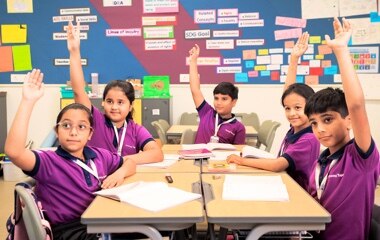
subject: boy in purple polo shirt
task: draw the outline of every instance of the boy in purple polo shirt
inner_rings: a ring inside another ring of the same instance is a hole
[[[287,77],[285,83],[282,98],[282,104],[284,108],[286,116],[291,126],[282,143],[277,158],[273,159],[261,159],[245,158],[235,155],[230,155],[227,159],[227,163],[233,163],[262,169],[275,172],[285,171],[300,185],[307,191],[309,182],[309,178],[312,170],[312,166],[318,157],[320,149],[320,144],[314,135],[307,117],[304,113],[304,109],[307,101],[314,93],[313,89],[305,84],[295,83],[298,61],[307,49],[309,35],[307,32],[302,34],[293,48],[291,54]]]
[[[327,210],[331,213],[332,221],[326,225],[325,231],[321,231],[319,235],[321,239],[343,240],[347,239],[368,240],[372,208],[374,203],[374,192],[379,173],[378,167],[379,161],[379,153],[371,136],[370,128],[366,112],[364,98],[361,86],[351,60],[350,52],[347,46],[351,36],[352,30],[349,22],[343,18],[342,23],[336,18],[333,23],[335,39],[325,36],[327,44],[333,51],[337,59],[340,71],[344,93],[339,89],[327,88],[316,93],[306,104],[305,112],[309,118],[314,133],[321,143],[328,148],[320,155],[310,179],[310,194]],[[350,139],[349,131],[352,127],[354,138]]]
[[[232,84],[227,82],[222,82],[217,85],[213,91],[214,99],[214,108],[206,102],[200,88],[200,81],[198,74],[197,60],[200,52],[200,47],[196,44],[189,52],[189,57],[190,61],[189,65],[190,85],[191,91],[196,108],[200,117],[200,121],[195,139],[195,143],[202,143],[215,142],[235,144],[245,144],[245,128],[243,124],[239,122],[231,112],[233,107],[235,106],[238,98],[238,88]]]
[[[28,175],[36,179],[35,192],[44,209],[44,213],[52,226],[54,239],[97,239],[96,234],[87,234],[86,227],[80,223],[80,217],[95,197],[94,192],[104,188],[110,188],[120,185],[126,177],[135,173],[136,165],[132,159],[127,161],[116,154],[104,149],[85,146],[93,133],[91,112],[83,105],[75,103],[67,106],[59,113],[55,129],[60,145],[56,151],[32,151],[25,148],[26,139],[28,130],[29,121],[34,105],[43,94],[43,75],[40,70],[34,70],[28,73],[24,83],[22,99],[5,143],[5,151],[13,163],[20,168]]]
[[[132,104],[135,99],[134,89],[131,83],[121,80],[110,81],[106,86],[103,93],[103,100],[104,114],[91,104],[89,97],[85,91],[85,83],[81,61],[79,30],[79,21],[75,29],[70,21],[67,31],[67,43],[70,54],[70,77],[74,94],[75,103],[80,103],[91,109],[94,119],[94,132],[92,138],[87,145],[91,146],[102,147],[123,156],[127,156],[138,164],[163,161],[163,152],[146,128],[135,123],[132,118],[133,108]]]

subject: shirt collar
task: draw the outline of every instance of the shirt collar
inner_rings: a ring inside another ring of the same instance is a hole
[[[68,160],[74,160],[78,158],[73,156],[65,150],[60,146],[57,147],[56,153],[60,156]],[[96,158],[97,156],[95,152],[90,148],[86,146],[85,146],[83,150],[83,155],[84,153],[85,160],[92,159]]]
[[[288,132],[286,136],[286,138],[288,142],[293,144],[294,143],[302,136],[307,133],[312,133],[312,128],[313,127],[309,126],[296,133],[294,133],[294,129],[292,126],[291,128]]]
[[[218,120],[219,118],[218,123],[219,124],[223,122],[227,121],[235,117],[235,114],[231,113],[231,117],[229,118],[223,118],[219,115],[221,114],[218,114]],[[236,117],[233,121],[230,122],[233,123],[237,121]],[[217,114],[216,110],[214,110],[214,115]]]
[[[328,148],[326,149],[321,153],[319,158],[318,161],[319,164],[327,164],[331,162],[332,160],[336,159],[339,161],[343,155],[345,149],[348,145],[353,143],[353,139],[352,139],[337,151],[334,154],[330,155],[330,152]]]

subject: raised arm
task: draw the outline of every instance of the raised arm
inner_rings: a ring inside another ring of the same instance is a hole
[[[197,61],[200,51],[199,45],[195,44],[195,45],[189,52],[189,69],[190,87],[193,99],[194,102],[197,109],[204,100],[204,97],[201,91],[200,86],[200,79],[198,74],[198,70]]]
[[[85,90],[85,81],[81,62],[80,43],[80,26],[78,21],[76,28],[70,21],[67,29],[67,45],[70,55],[70,78],[72,86],[74,93],[74,98],[76,103],[80,103],[91,109],[91,103],[89,98]]]
[[[351,25],[344,17],[341,23],[336,17],[333,22],[335,39],[331,39],[328,35],[325,36],[328,46],[331,47],[337,59],[340,71],[346,101],[349,113],[349,117],[351,118],[352,127],[356,143],[363,152],[365,152],[369,149],[371,142],[371,136],[368,118],[366,113],[364,95],[357,75],[354,68],[351,58],[348,46],[347,46],[352,33]]]
[[[304,32],[299,38],[292,50],[290,57],[288,71],[285,82],[284,87],[284,92],[288,87],[288,86],[296,82],[297,69],[298,65],[299,58],[305,53],[308,48],[308,42],[309,36],[308,32]]]
[[[40,70],[33,69],[32,72],[27,74],[24,81],[23,88],[22,98],[17,111],[14,119],[9,131],[7,137],[5,144],[5,153],[11,160],[15,165],[26,171],[30,171],[34,168],[36,160],[35,156],[31,150],[25,148],[27,138],[29,122],[35,103],[40,99],[43,94],[43,73],[40,72]]]

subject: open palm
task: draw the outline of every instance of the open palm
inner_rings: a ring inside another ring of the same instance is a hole
[[[346,47],[350,39],[352,33],[352,29],[350,23],[344,18],[342,19],[342,23],[337,19],[339,18],[335,18],[333,23],[334,29],[335,39],[331,39],[330,36],[326,35],[325,34],[326,44],[333,49],[335,48]]]
[[[37,100],[43,95],[44,89],[42,79],[43,81],[43,73],[38,69],[33,69],[33,71],[27,74],[24,81],[23,90],[23,95],[24,99],[31,100]]]

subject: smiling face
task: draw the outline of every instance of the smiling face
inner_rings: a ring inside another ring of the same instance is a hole
[[[56,129],[56,134],[60,144],[63,149],[64,149],[72,155],[77,157],[83,159],[83,149],[87,143],[88,140],[90,140],[93,132],[90,123],[88,113],[81,109],[69,109],[63,114],[58,123]]]
[[[291,93],[284,98],[283,102],[285,113],[286,116],[289,122],[294,129],[295,133],[309,126],[309,121],[307,117],[304,112],[305,105],[306,103],[306,99],[300,95],[299,95],[295,93]]]
[[[231,111],[232,113],[232,108],[236,105],[237,99],[235,99],[233,100],[229,95],[219,94],[215,94],[214,97],[214,107],[217,113],[223,118],[228,118],[232,116]]]
[[[129,113],[132,109],[132,106],[129,100],[122,89],[118,88],[119,87],[115,87],[110,89],[107,93],[103,102],[103,105],[106,116],[115,124],[118,128],[122,126]]]
[[[314,113],[309,116],[309,120],[313,130],[314,135],[315,135],[322,145],[329,148],[331,155],[337,151],[342,147],[348,142],[349,142],[350,138],[349,132],[351,125],[350,117],[348,116],[344,118],[336,111],[329,111],[322,113]]]

